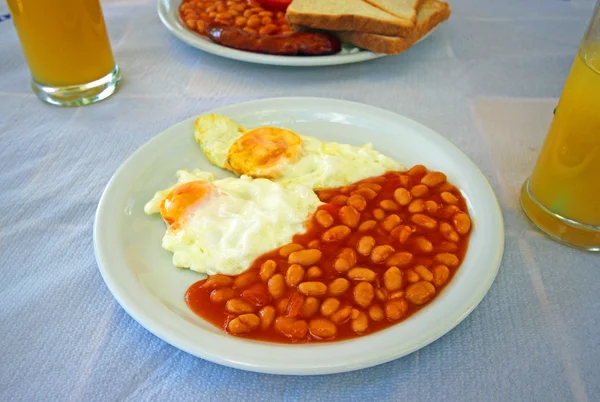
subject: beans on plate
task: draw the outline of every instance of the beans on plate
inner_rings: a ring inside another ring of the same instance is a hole
[[[362,336],[387,328],[405,319],[435,299],[452,278],[465,256],[472,226],[465,200],[458,189],[447,182],[446,175],[440,172],[430,172],[420,164],[405,172],[391,172],[340,188],[316,191],[324,203],[313,215],[305,233],[294,236],[293,241],[258,258],[246,272],[235,277],[214,275],[191,286],[186,294],[186,302],[195,313],[233,335],[266,341],[287,343],[336,341]],[[227,1],[221,8],[236,5],[236,1]]]

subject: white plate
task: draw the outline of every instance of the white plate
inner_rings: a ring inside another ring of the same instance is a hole
[[[213,111],[228,116],[245,127],[268,125],[288,127],[299,133],[327,140],[359,145],[371,141],[376,148],[408,166],[423,163],[432,169],[444,171],[450,180],[464,192],[474,224],[466,258],[450,284],[429,306],[403,322],[388,329],[358,339],[322,344],[284,345],[248,340],[230,336],[192,313],[184,303],[184,293],[190,285],[203,277],[199,273],[175,268],[171,262],[171,254],[159,247],[166,227],[160,218],[145,216],[143,207],[156,191],[173,184],[176,170],[183,168],[201,168],[223,177],[229,174],[209,164],[193,138],[194,116],[159,134],[133,154],[117,171],[105,189],[96,213],[94,235],[96,258],[106,284],[122,307],[145,328],[172,345],[194,355],[213,362],[250,371],[283,374],[322,374],[348,371],[380,364],[408,354],[432,342],[453,328],[473,310],[488,291],[497,273],[504,248],[503,221],[497,201],[487,181],[475,165],[460,151],[441,136],[418,123],[394,113],[366,105],[338,100],[314,98],[279,98],[232,105]]]
[[[352,46],[344,45],[342,51],[338,54],[326,56],[280,56],[254,53],[228,48],[215,43],[212,41],[199,35],[187,28],[179,15],[178,10],[181,0],[158,0],[158,15],[164,25],[177,37],[188,44],[199,49],[222,57],[259,64],[290,66],[322,66],[346,64],[359,62],[373,59],[385,56],[360,49]]]

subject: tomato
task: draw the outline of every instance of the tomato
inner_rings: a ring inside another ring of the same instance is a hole
[[[267,9],[271,10],[272,9],[278,10],[285,11],[289,5],[292,1],[293,0],[257,0],[260,5]]]

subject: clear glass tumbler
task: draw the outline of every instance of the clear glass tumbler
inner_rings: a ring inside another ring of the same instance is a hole
[[[521,191],[521,200],[522,208],[534,225],[554,239],[571,246],[591,251],[600,251],[600,19],[599,0],[587,32],[581,43],[576,57],[566,82],[543,146],[532,174],[525,182]]]
[[[78,106],[102,100],[114,93],[119,86],[121,75],[119,68],[115,62],[108,37],[99,0],[62,0],[58,1],[40,0],[6,0],[32,76],[32,88],[39,98],[49,103],[62,106]]]

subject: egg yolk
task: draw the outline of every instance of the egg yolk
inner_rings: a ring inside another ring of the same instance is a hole
[[[280,175],[280,171],[276,167],[286,163],[293,163],[299,158],[302,141],[298,135],[291,131],[279,128],[271,127],[260,127],[247,132],[238,139],[230,146],[227,156],[227,167],[235,173],[239,175],[244,174],[255,177],[276,178]]]
[[[160,213],[164,220],[170,225],[179,220],[185,215],[189,207],[193,206],[203,199],[207,198],[216,188],[208,182],[202,180],[198,180],[182,184],[171,191],[163,201],[160,206]]]

